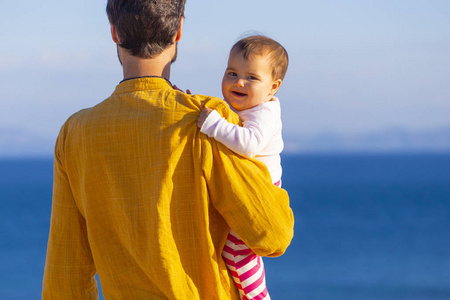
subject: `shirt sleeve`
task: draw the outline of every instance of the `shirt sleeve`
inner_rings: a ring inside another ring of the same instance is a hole
[[[209,139],[204,135],[203,167],[211,202],[232,229],[258,256],[278,256],[284,253],[293,238],[294,218],[292,211],[289,205],[289,197],[286,191],[272,184],[270,175],[265,165],[259,161],[246,159],[236,155],[229,149],[222,144]],[[227,120],[227,109],[223,109],[224,116]],[[238,123],[238,118],[233,120]],[[211,144],[211,149],[206,146]]]
[[[50,229],[43,283],[42,299],[98,299],[97,283],[95,277],[96,271],[89,245],[85,220],[79,210],[76,204],[69,184],[69,180],[64,169],[63,154],[63,129],[57,140],[55,148],[53,198]]]
[[[262,123],[251,120],[244,121],[242,127],[238,125],[230,123],[215,110],[214,110],[207,117],[200,131],[220,142],[233,151],[248,158],[252,158],[260,152],[267,145],[269,138],[269,128]]]

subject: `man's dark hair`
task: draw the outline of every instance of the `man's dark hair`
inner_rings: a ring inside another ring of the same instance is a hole
[[[159,54],[168,47],[173,44],[173,39],[179,28],[182,16],[184,15],[185,0],[108,0],[106,10],[110,24],[114,25],[119,39],[119,46],[128,50],[131,55],[143,58],[153,58]]]

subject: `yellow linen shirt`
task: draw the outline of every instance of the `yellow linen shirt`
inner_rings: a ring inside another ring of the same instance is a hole
[[[230,226],[253,251],[262,256],[277,256],[283,253],[293,237],[293,216],[286,191],[273,185],[267,170],[262,163],[242,158],[221,144],[199,132],[196,122],[203,106],[211,107],[235,124],[240,120],[221,99],[198,95],[188,95],[176,90],[163,78],[139,78],[121,82],[110,97],[92,108],[81,110],[70,117],[62,127],[55,146],[53,204],[43,286],[43,299],[98,299],[97,283],[94,276],[98,272],[105,299],[239,299],[238,293],[221,256]]]

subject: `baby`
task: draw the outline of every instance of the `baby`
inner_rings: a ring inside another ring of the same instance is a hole
[[[197,122],[200,131],[217,140],[233,151],[248,158],[254,158],[266,164],[271,175],[272,182],[277,186],[281,186],[281,178],[282,172],[280,154],[283,148],[281,115],[279,99],[274,96],[278,90],[286,73],[288,64],[288,56],[286,50],[277,42],[267,37],[256,35],[239,40],[231,49],[227,67],[222,82],[222,92],[225,99],[239,116],[243,127],[229,123],[216,111],[209,108],[204,108]],[[255,255],[231,230],[222,254],[243,299],[270,299],[266,285],[262,258]]]

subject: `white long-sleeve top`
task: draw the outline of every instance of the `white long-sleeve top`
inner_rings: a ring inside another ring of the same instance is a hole
[[[281,113],[280,103],[278,98],[274,97],[271,101],[262,104],[253,108],[241,111],[236,111],[240,116],[243,126],[241,126],[229,123],[215,110],[210,113],[201,127],[200,131],[220,142],[233,151],[248,158],[254,158],[266,164],[274,184],[281,179],[282,171],[280,154],[283,149]]]

